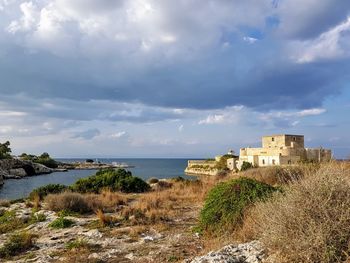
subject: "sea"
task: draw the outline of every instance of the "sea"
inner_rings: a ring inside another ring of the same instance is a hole
[[[13,200],[27,197],[32,190],[38,187],[50,184],[61,184],[68,185],[72,184],[77,180],[81,178],[87,177],[96,173],[96,170],[70,170],[66,172],[55,172],[50,174],[28,177],[21,179],[13,179],[5,180],[5,184],[0,189],[0,199]],[[107,159],[98,159],[99,162],[104,163],[110,163],[114,162],[127,164],[134,167],[126,169],[132,172],[132,174],[145,180],[154,177],[159,179],[172,178],[180,176],[189,179],[193,179],[194,177],[185,175],[184,171],[187,165],[188,159],[118,159],[111,158]],[[56,159],[57,161],[68,162],[85,161],[85,159]]]

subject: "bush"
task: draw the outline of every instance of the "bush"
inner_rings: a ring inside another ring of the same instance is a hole
[[[71,241],[65,244],[65,248],[69,250],[75,249],[90,248],[91,245],[86,240],[82,239],[78,239]]]
[[[50,168],[56,168],[58,167],[58,163],[53,159],[52,159],[48,153],[44,152],[44,153],[39,156],[38,156],[31,154],[22,153],[20,156],[21,159],[30,161],[44,165]]]
[[[77,192],[84,193],[99,193],[102,189],[107,188],[111,189],[113,191],[120,191],[128,193],[132,192],[139,193],[147,191],[150,189],[150,186],[140,178],[132,176],[131,172],[121,169],[116,170],[114,169],[104,169],[106,170],[101,170],[94,175],[89,177],[80,179],[74,184],[71,187],[72,190]]]
[[[319,168],[318,166],[314,165],[299,165],[297,166],[279,166],[261,167],[247,170],[242,173],[242,176],[254,179],[272,185],[282,185],[292,183],[297,181],[301,179],[307,175],[315,173]]]
[[[37,197],[35,196],[39,196],[40,200],[41,200],[45,197],[50,194],[56,194],[61,193],[67,190],[68,188],[67,186],[59,184],[49,184],[35,189],[29,194],[29,198],[32,200],[33,200]]]
[[[243,214],[245,210],[255,201],[265,199],[271,195],[277,189],[269,185],[259,182],[255,180],[241,177],[237,179],[226,182],[220,183],[209,192],[202,210],[200,214],[200,225],[202,229],[212,233],[215,231],[218,233],[226,231],[231,231],[242,222]]]
[[[57,229],[67,228],[73,225],[74,223],[75,222],[69,219],[67,219],[63,217],[60,217],[58,218],[49,224],[49,228],[50,227]]]
[[[219,170],[219,171],[224,170],[222,171],[229,170],[227,166],[227,160],[234,157],[232,156],[234,155],[227,154],[222,156],[221,156],[220,160],[217,162],[216,163],[215,168]]]
[[[50,210],[58,212],[63,210],[80,213],[85,213],[93,211],[90,205],[86,200],[84,196],[78,193],[64,192],[64,193],[52,195],[48,195],[45,199],[47,206]]]
[[[0,210],[0,234],[6,233],[21,228],[25,226],[25,222],[16,216],[16,212],[12,210],[13,211],[8,211]]]
[[[23,233],[14,234],[4,243],[3,247],[0,248],[0,258],[6,258],[17,255],[28,250],[32,248],[34,244],[33,240],[35,236],[33,234],[26,232],[21,232]]]
[[[11,148],[8,146],[10,146],[10,142],[8,141],[4,142],[6,143],[0,143],[0,159],[9,159],[13,158],[11,156]]]
[[[245,171],[249,169],[253,168],[253,167],[252,163],[244,161],[243,162],[243,163],[240,170],[243,171]]]
[[[289,186],[283,195],[278,195],[272,199],[265,203],[257,205],[251,212],[258,234],[264,244],[271,252],[276,254],[278,258],[278,262],[303,262],[307,263],[316,262],[345,262],[349,255],[350,233],[349,223],[350,221],[350,168],[345,169],[336,163],[331,165],[326,165],[313,175],[299,181]]]

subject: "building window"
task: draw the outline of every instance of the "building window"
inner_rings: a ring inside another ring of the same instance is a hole
[[[263,158],[262,163],[264,166],[265,164],[265,160]]]
[[[272,163],[274,166],[275,164],[275,160],[273,158]]]
[[[272,137],[272,141],[274,141],[274,137]]]
[[[296,137],[293,137],[293,141],[296,141]]]

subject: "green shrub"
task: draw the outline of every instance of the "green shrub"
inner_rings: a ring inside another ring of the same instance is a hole
[[[44,165],[50,168],[56,168],[58,167],[58,163],[53,159],[51,158],[49,154],[44,152],[44,153],[39,156],[38,156],[31,154],[22,153],[20,156],[21,159],[30,161]]]
[[[25,222],[17,217],[15,211],[1,211],[0,214],[0,234],[6,233],[21,228],[25,226]]]
[[[90,247],[90,245],[86,240],[82,239],[77,239],[72,241],[71,241],[65,244],[65,248],[69,250],[75,249],[88,248]]]
[[[0,143],[0,159],[9,159],[13,158],[11,156],[11,148],[8,146],[10,146],[10,142],[8,141],[4,142],[6,143]]]
[[[6,258],[17,255],[26,251],[32,248],[34,244],[33,240],[35,236],[32,234],[27,232],[23,232],[21,233],[13,234],[4,244],[0,249],[0,258]]]
[[[222,170],[228,170],[227,164],[227,160],[234,157],[232,156],[234,155],[227,154],[222,156],[221,156],[219,161],[216,162],[215,168],[219,170],[219,171]]]
[[[237,179],[226,182],[220,183],[209,192],[202,210],[200,214],[200,225],[202,229],[211,232],[217,231],[217,233],[225,231],[230,231],[234,229],[234,227],[242,222],[243,213],[245,209],[254,202],[269,197],[277,189],[271,186],[252,179],[242,177]]]
[[[111,189],[113,191],[120,191],[129,193],[130,192],[134,192],[138,193],[147,191],[151,188],[146,182],[141,179],[137,177],[132,176],[131,172],[121,169],[116,170],[114,169],[106,169],[98,171],[95,175],[85,178],[80,179],[74,184],[71,187],[72,190],[77,192],[84,193],[99,193],[102,189],[107,188]]]
[[[67,228],[73,225],[74,223],[75,222],[69,219],[67,219],[63,217],[60,217],[58,218],[49,224],[50,227],[58,229]]]
[[[240,170],[243,171],[253,168],[253,167],[252,163],[244,161],[243,162],[243,163]]]
[[[32,224],[40,222],[46,221],[46,215],[42,213],[33,213],[29,222],[29,224]]]
[[[35,196],[39,196],[40,200],[41,200],[46,196],[49,194],[56,194],[61,193],[69,189],[67,186],[59,184],[49,184],[35,189],[29,194],[29,198],[32,200],[33,200]]]

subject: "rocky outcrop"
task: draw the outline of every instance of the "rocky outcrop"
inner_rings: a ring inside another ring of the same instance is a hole
[[[185,263],[259,263],[263,262],[265,254],[263,249],[261,243],[257,241],[252,241],[252,242],[235,245],[229,245],[217,251],[210,252],[210,253],[204,256],[200,256],[188,261],[186,259]]]
[[[1,187],[4,183],[4,176],[6,173],[6,172],[0,169],[0,185]]]
[[[32,176],[36,175],[52,173],[53,171],[52,169],[40,164],[34,163],[30,161],[26,161],[17,159],[3,159],[5,160],[0,160],[0,186],[2,181],[1,178],[6,179],[19,179],[28,176]]]

